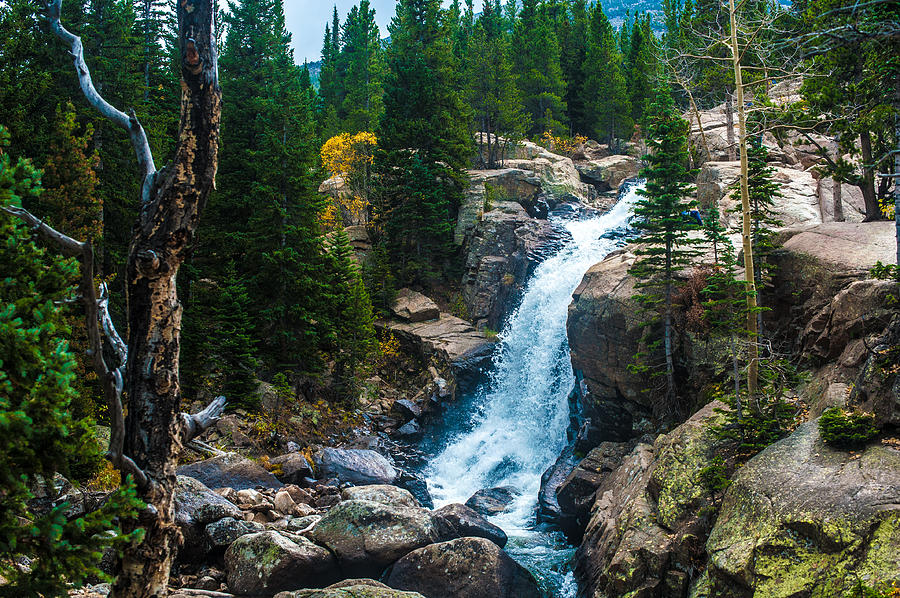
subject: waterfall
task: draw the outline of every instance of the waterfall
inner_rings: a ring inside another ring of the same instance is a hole
[[[585,220],[559,221],[571,234],[572,240],[557,253],[540,264],[527,284],[519,306],[503,326],[487,380],[478,389],[452,406],[443,423],[443,437],[435,444],[434,457],[425,465],[424,473],[437,507],[454,502],[463,503],[479,489],[501,486],[514,486],[520,493],[510,511],[491,519],[510,535],[509,552],[533,570],[555,596],[575,595],[572,579],[549,580],[540,559],[547,557],[549,539],[532,528],[542,473],[554,462],[565,445],[569,419],[568,396],[575,384],[566,332],[567,314],[572,295],[587,270],[621,245],[636,197],[637,185],[630,185],[622,191],[615,207],[605,215]]]

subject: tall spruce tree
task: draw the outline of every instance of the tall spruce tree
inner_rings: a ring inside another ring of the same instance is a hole
[[[696,206],[696,200],[692,199],[692,173],[688,170],[689,156],[688,141],[689,123],[680,117],[668,87],[659,87],[649,115],[647,166],[641,174],[647,179],[646,188],[638,193],[641,197],[634,210],[638,218],[636,226],[643,231],[642,244],[636,251],[638,258],[630,272],[640,279],[638,301],[661,325],[661,338],[648,339],[648,355],[643,356],[639,367],[656,375],[661,368],[665,379],[664,401],[658,408],[659,413],[672,413],[676,411],[678,394],[675,379],[673,298],[678,282],[675,275],[700,253],[698,247],[704,240],[690,235],[699,226],[683,214]],[[662,360],[656,360],[661,348]]]
[[[560,133],[568,130],[564,122],[567,113],[565,101],[566,85],[560,63],[560,48],[554,24],[544,6],[539,0],[523,0],[521,10],[515,23],[512,40],[514,70],[524,106],[531,122],[528,133],[539,135],[547,131]]]
[[[463,170],[469,162],[473,144],[468,129],[469,116],[460,94],[457,67],[447,33],[449,27],[439,0],[401,0],[390,26],[391,42],[387,57],[388,71],[385,83],[385,111],[378,132],[380,147],[374,163],[382,184],[377,218],[400,283],[408,283],[429,279],[447,268],[452,251],[452,228],[460,203],[465,179]]]
[[[566,92],[564,98],[566,103],[569,123],[573,132],[577,134],[593,135],[587,116],[589,98],[585,96],[586,65],[589,42],[590,14],[586,0],[572,0],[568,5],[568,14],[560,29],[561,61],[562,72],[566,83]]]
[[[598,2],[591,10],[589,41],[585,66],[585,85],[584,90],[586,118],[591,133],[599,140],[605,141],[613,145],[616,139],[629,137],[633,126],[630,103],[628,98],[625,78],[622,71],[622,59],[617,47],[614,30]]]
[[[523,136],[527,127],[527,117],[522,108],[508,57],[510,51],[499,10],[499,4],[491,0],[486,0],[471,39],[468,63],[466,74],[468,101],[474,112],[476,137],[480,150],[479,154],[485,168],[495,168],[503,159],[506,148]],[[503,136],[505,141],[501,143],[499,136]]]
[[[659,66],[655,46],[655,38],[652,32],[649,14],[636,17],[631,28],[625,63],[625,70],[629,101],[631,105],[631,119],[635,124],[643,123],[645,107],[647,103],[652,97]]]
[[[384,62],[379,29],[375,20],[375,13],[368,0],[361,0],[359,5],[352,8],[343,26],[343,45],[338,59],[342,65],[344,94],[341,113],[343,120],[342,131],[354,133],[364,131],[373,131],[379,120],[383,107],[382,100],[383,90]]]

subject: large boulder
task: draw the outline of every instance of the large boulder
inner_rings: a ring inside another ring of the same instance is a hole
[[[707,486],[701,473],[722,450],[724,443],[715,433],[714,426],[722,423],[722,415],[715,410],[725,407],[720,403],[711,403],[669,434],[659,437],[653,445],[639,443],[618,468],[604,479],[599,486],[583,540],[576,554],[575,573],[586,596],[597,598],[612,596],[681,596],[685,594],[692,572],[704,566],[703,542],[711,526],[714,513],[714,490]]]
[[[603,158],[575,163],[576,168],[583,181],[590,183],[601,191],[618,190],[627,179],[638,177],[642,165],[638,159],[628,155],[612,155]]]
[[[365,500],[390,505],[415,508],[421,507],[419,503],[408,490],[390,485],[368,485],[364,486],[357,486],[344,489],[341,494],[342,500]]]
[[[260,465],[236,453],[228,453],[212,458],[179,467],[178,474],[191,477],[201,482],[210,488],[232,488],[236,490],[259,488],[279,488],[284,485],[274,476]]]
[[[568,445],[561,453],[554,464],[549,467],[542,475],[540,488],[538,496],[538,504],[537,521],[541,523],[546,522],[558,526],[568,535],[577,534],[576,525],[574,518],[565,513],[558,502],[557,493],[561,485],[576,467],[578,460],[575,454],[574,447]]]
[[[900,373],[897,366],[900,361],[900,315],[895,315],[893,319],[873,348],[858,376],[850,395],[851,404],[875,415],[875,424],[881,428],[891,427],[900,429]]]
[[[725,496],[714,528],[707,543],[710,583],[716,597],[743,598],[747,596],[808,596],[819,597],[848,595],[860,582],[871,587],[900,579],[900,471],[900,450],[876,443],[857,453],[836,450],[824,444],[815,420],[803,424],[790,436],[768,447],[739,470]]]
[[[207,524],[205,528],[206,535],[209,546],[214,550],[218,549],[223,550],[240,537],[247,535],[264,531],[265,527],[263,524],[252,521],[247,521],[230,517],[229,517]]]
[[[411,551],[436,541],[438,534],[429,512],[423,509],[389,505],[367,500],[348,500],[336,505],[318,522],[310,533],[310,537],[317,543],[328,548],[337,558],[342,573],[346,576],[378,577],[386,567]]]
[[[454,503],[440,508],[432,513],[432,518],[437,530],[438,540],[442,542],[464,537],[479,537],[487,539],[495,543],[498,547],[503,548],[508,540],[507,534],[499,527],[491,523],[481,515],[466,505]]]
[[[504,486],[479,490],[466,501],[465,506],[484,516],[492,516],[508,511],[515,500],[517,496],[521,494],[519,490],[510,486]]]
[[[336,562],[333,555],[326,549],[316,545],[301,536],[287,536],[275,531],[267,531],[240,537],[230,545],[225,554],[225,561],[229,590],[235,594],[245,596],[271,595],[283,590],[326,585],[336,579]]]
[[[346,449],[327,447],[316,452],[313,457],[319,479],[337,478],[339,481],[358,485],[381,484],[390,484],[397,479],[399,472],[386,457],[375,451],[367,449]]]
[[[386,577],[386,582],[392,587],[419,592],[429,598],[542,598],[542,594],[533,576],[492,542],[482,538],[461,538],[456,540],[430,545],[412,552],[395,563]]]
[[[322,589],[307,589],[288,592],[282,592],[276,595],[275,598],[426,598],[418,593],[392,589],[386,585],[372,579],[349,579],[331,585]]]
[[[184,543],[178,557],[184,561],[195,561],[204,558],[209,548],[205,531],[207,525],[226,518],[243,519],[243,512],[234,504],[213,492],[198,480],[185,476],[178,476],[174,495],[175,521],[183,534]]]
[[[391,309],[395,316],[402,320],[415,323],[436,319],[440,316],[440,310],[436,303],[424,295],[407,288],[398,291]]]

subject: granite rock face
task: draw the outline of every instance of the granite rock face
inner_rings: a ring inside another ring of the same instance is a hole
[[[768,447],[742,467],[733,478],[708,541],[709,565],[708,576],[713,595],[723,598],[754,596],[809,596],[817,598],[843,595],[851,590],[857,579],[870,586],[900,579],[900,460],[900,450],[874,443],[859,453],[831,449],[821,441],[816,420],[803,424],[790,436]]]

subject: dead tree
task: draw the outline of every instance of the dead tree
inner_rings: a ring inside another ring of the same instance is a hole
[[[202,412],[191,416],[180,412],[179,356],[182,309],[176,293],[176,276],[190,246],[216,175],[221,99],[217,75],[214,0],[179,0],[176,5],[181,63],[181,115],[176,153],[171,163],[157,171],[143,128],[133,113],[126,114],[107,103],[95,89],[84,57],[81,39],[66,30],[60,21],[61,0],[51,0],[44,8],[44,16],[73,59],[81,90],[90,104],[104,117],[128,132],[137,157],[141,182],[140,215],[131,240],[127,264],[127,343],[120,338],[110,317],[105,286],[98,293],[94,283],[94,256],[90,241],[80,242],[56,231],[23,209],[3,208],[33,226],[48,242],[57,246],[64,254],[81,258],[81,291],[93,364],[102,382],[111,420],[111,439],[107,457],[124,474],[132,477],[147,507],[137,524],[145,530],[144,542],[126,549],[112,596],[134,598],[160,598],[166,595],[172,560],[182,538],[174,520],[175,469],[182,446],[215,422],[223,411],[225,400],[221,396]],[[109,344],[117,362],[111,364],[104,355],[104,343]]]

